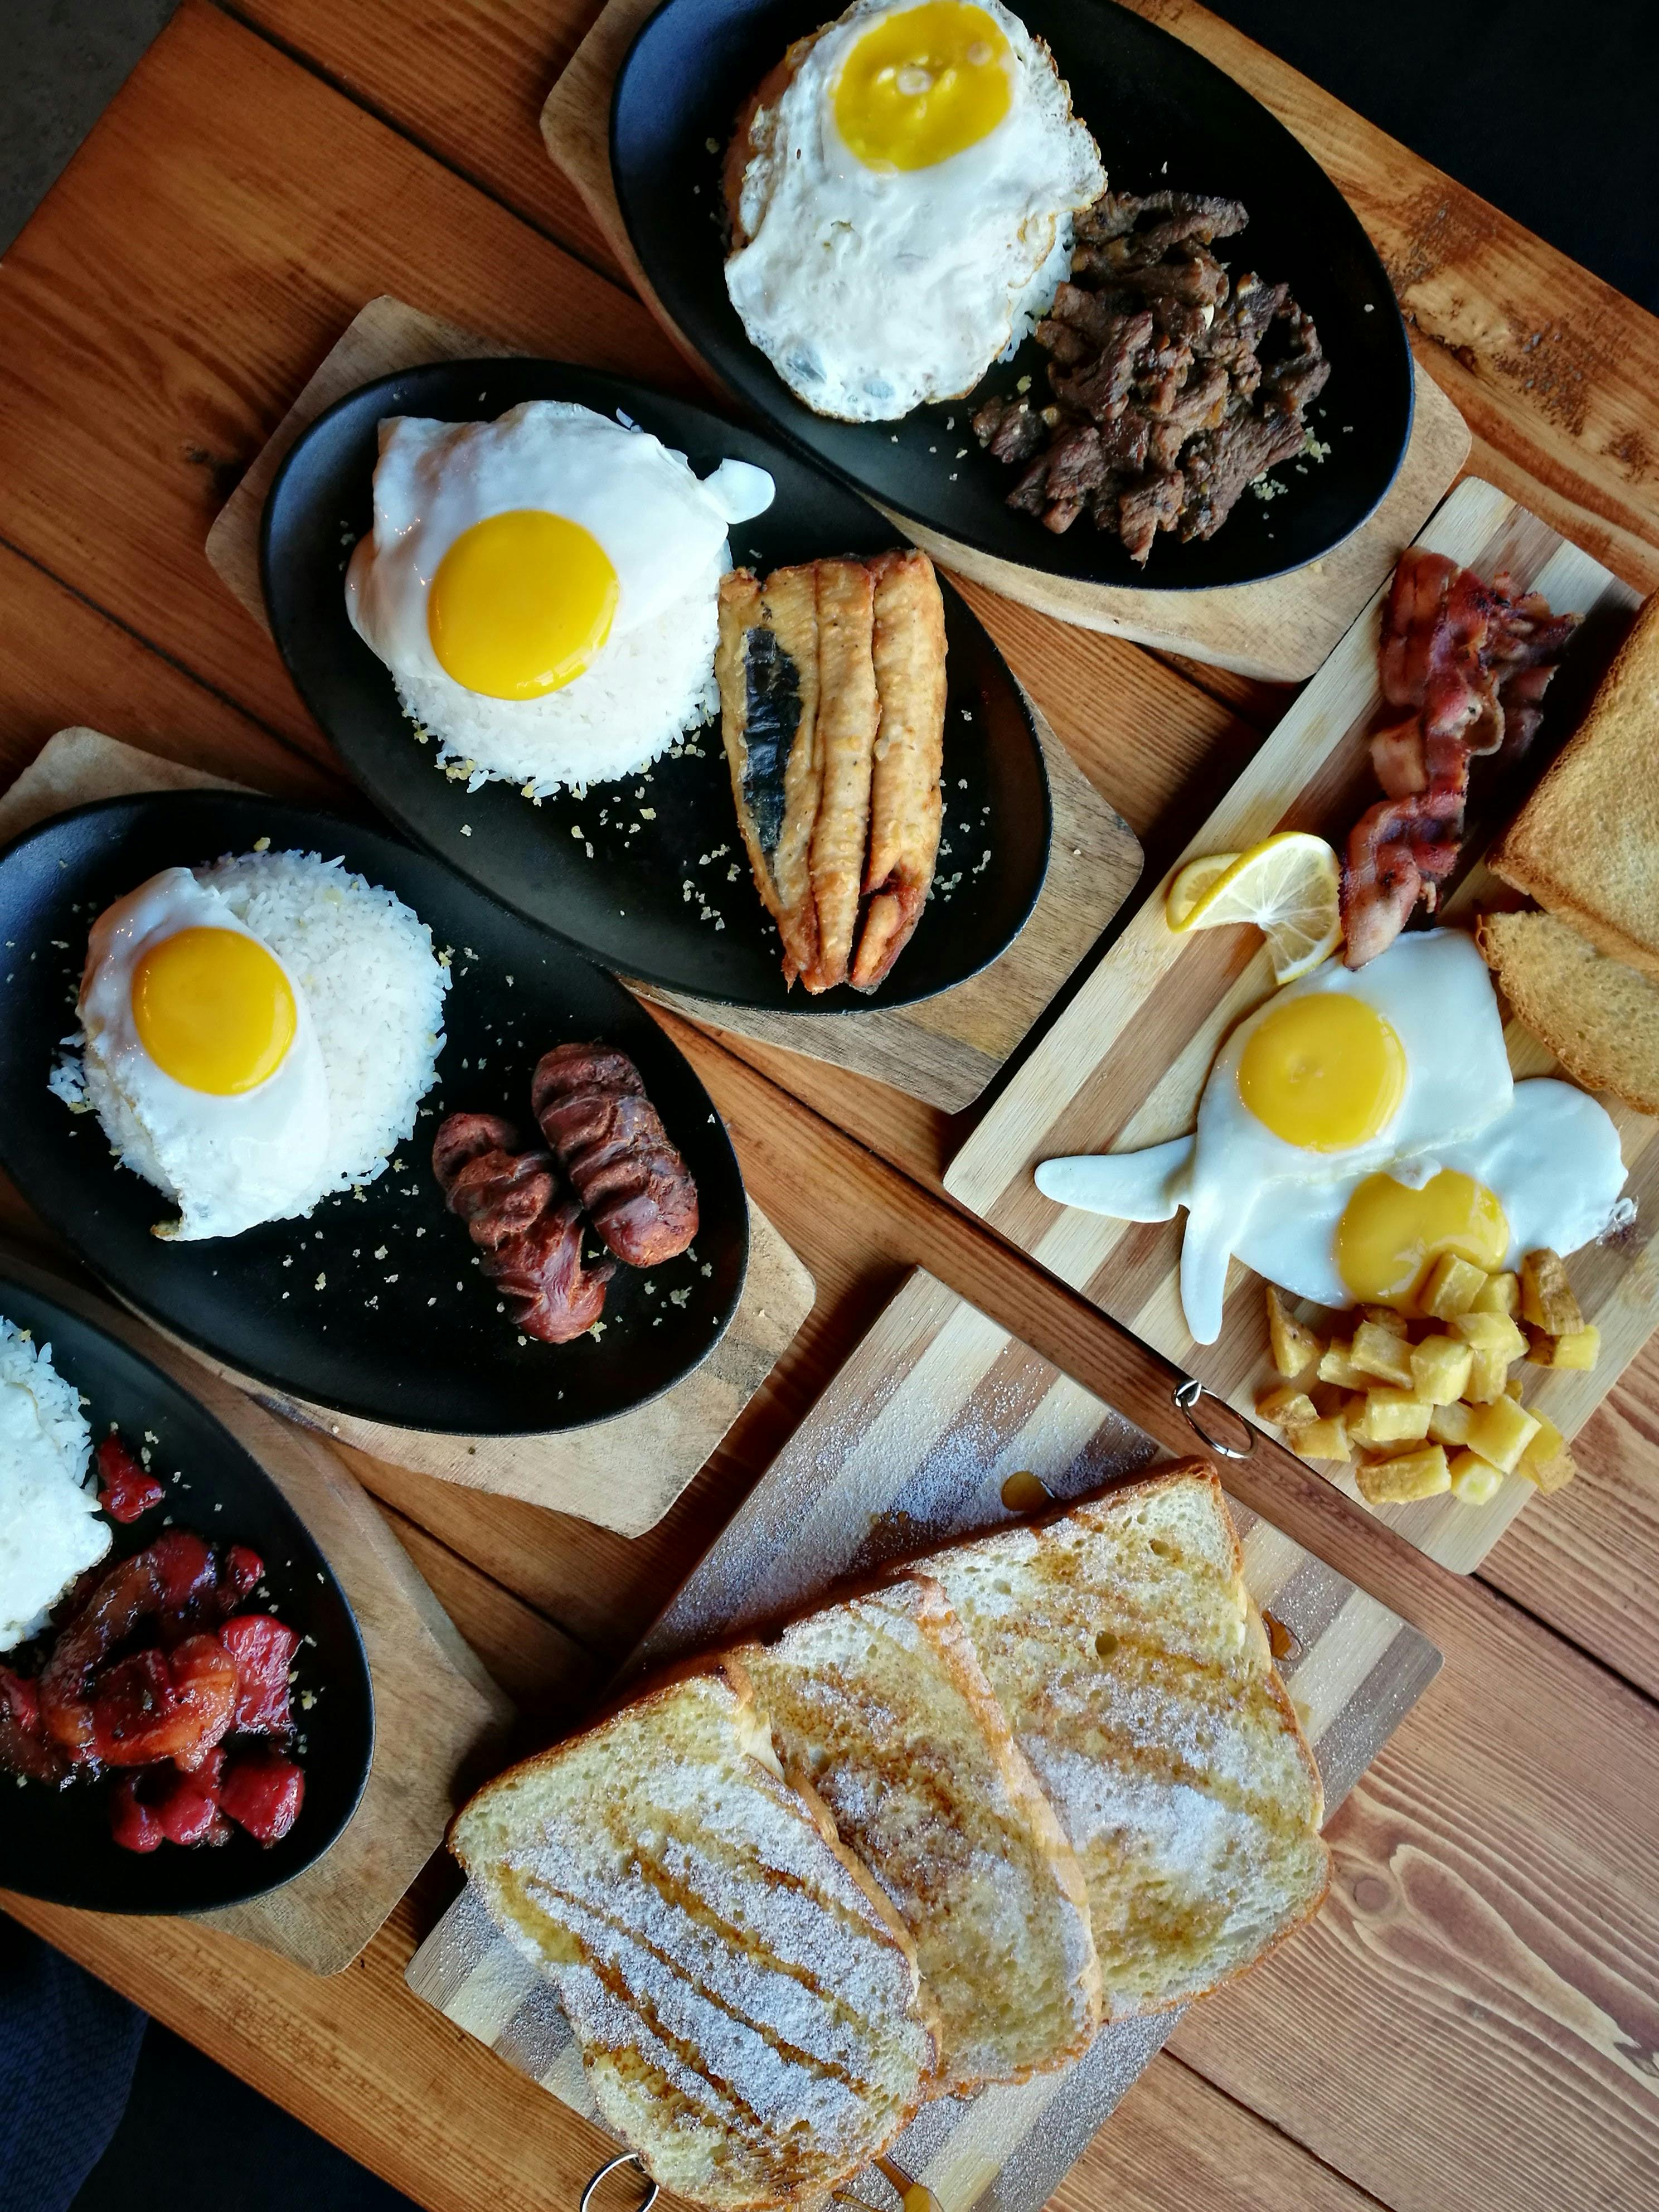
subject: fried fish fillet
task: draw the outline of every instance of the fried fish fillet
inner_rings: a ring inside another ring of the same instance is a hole
[[[811,850],[811,866],[819,937],[817,960],[801,976],[809,992],[820,993],[846,981],[858,921],[869,826],[873,751],[881,714],[873,661],[874,591],[871,569],[856,560],[824,560],[817,563],[818,680],[817,745],[823,766],[822,789]]]
[[[721,725],[738,819],[758,893],[781,932],[787,981],[817,967],[819,926],[811,880],[811,854],[823,780],[817,741],[819,678],[816,576],[814,564],[775,571],[763,586],[749,569],[733,570],[720,580],[716,671],[721,702]]]
[[[940,837],[942,760],[946,690],[944,606],[933,564],[925,553],[911,550],[884,555],[874,562],[872,658],[880,708],[879,729],[873,749],[869,848],[863,887],[870,901],[849,980],[859,989],[872,991],[885,978],[917,925],[933,880]]]

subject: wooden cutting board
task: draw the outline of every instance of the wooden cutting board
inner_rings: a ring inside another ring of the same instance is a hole
[[[1048,870],[1035,909],[1012,947],[978,976],[917,1005],[843,1015],[804,1014],[733,1007],[629,981],[636,994],[714,1027],[867,1074],[948,1111],[960,1110],[980,1094],[1114,918],[1139,876],[1143,855],[1133,832],[1083,774],[1033,705],[1050,787],[1054,823]],[[380,297],[362,310],[314,374],[215,521],[207,540],[208,560],[256,620],[266,623],[258,564],[259,532],[265,497],[282,459],[308,423],[349,392],[396,370],[434,362],[518,352],[494,338],[458,328],[389,297]]]
[[[1244,1413],[1270,1372],[1260,1279],[1234,1263],[1222,1334],[1212,1346],[1194,1346],[1180,1311],[1176,1276],[1182,1222],[1131,1225],[1053,1204],[1036,1190],[1031,1170],[1045,1157],[1149,1146],[1192,1128],[1199,1094],[1222,1036],[1272,991],[1270,963],[1258,932],[1242,928],[1178,938],[1165,927],[1160,883],[958,1154],[945,1178],[951,1194]],[[1381,700],[1376,662],[1381,592],[1180,857],[1244,848],[1281,827],[1313,830],[1339,843],[1376,792],[1365,738]],[[1551,694],[1561,730],[1610,658],[1638,599],[1603,567],[1490,484],[1469,478],[1452,495],[1417,542],[1490,576],[1505,568],[1559,610],[1577,610],[1587,617]],[[1602,1331],[1601,1358],[1589,1375],[1526,1369],[1525,1398],[1572,1437],[1659,1322],[1659,1275],[1648,1248],[1650,1218],[1659,1196],[1656,1123],[1606,1101],[1620,1132],[1638,1219],[1617,1244],[1576,1255],[1571,1271],[1586,1314]],[[1407,1538],[1444,1565],[1468,1572],[1534,1492],[1515,1475],[1486,1506],[1465,1506],[1449,1495],[1379,1511]],[[1554,1064],[1534,1038],[1512,1022],[1505,1036],[1516,1076],[1551,1073]],[[1494,896],[1492,879],[1477,866],[1444,909],[1454,922]],[[1353,1498],[1352,1471],[1312,1462]]]
[[[1391,489],[1366,523],[1317,563],[1261,584],[1185,592],[1146,591],[1085,584],[989,556],[884,508],[894,526],[944,565],[1056,618],[1268,680],[1299,681],[1314,672],[1462,468],[1470,453],[1471,434],[1455,405],[1414,363],[1415,414],[1409,447]],[[540,117],[543,137],[551,156],[575,185],[635,287],[667,332],[706,375],[711,373],[664,309],[637,262],[617,204],[610,163],[609,123],[616,75],[659,0],[609,0],[548,95]]]
[[[710,1645],[820,1595],[831,1583],[931,1543],[1018,1519],[1001,1504],[1002,1485],[1017,1471],[1036,1475],[1057,1499],[1086,1494],[1161,1457],[1152,1439],[932,1277],[918,1271],[884,1310],[799,1431],[627,1664],[626,1674]],[[1235,1501],[1251,1593],[1294,1641],[1281,1668],[1318,1757],[1329,1810],[1340,1803],[1439,1670],[1440,1655],[1419,1632]],[[943,2212],[1036,2212],[1179,2021],[1179,2011],[1108,2027],[1081,2061],[1063,2072],[926,2107],[895,2147],[892,2165],[933,2191]],[[443,1917],[406,1969],[412,1990],[576,2110],[593,2118],[574,2042],[550,1989],[500,1936],[470,1887]],[[855,2197],[891,2212],[893,2191],[872,2172],[856,2184]]]
[[[456,1805],[499,1758],[514,1709],[454,1627],[368,1497],[325,1443],[275,1419],[133,1317],[6,1248],[7,1271],[128,1345],[200,1401],[257,1460],[305,1523],[342,1585],[362,1634],[374,1687],[375,1739],[371,1774],[352,1822],[319,1861],[270,1895],[198,1917],[318,1974],[333,1974],[349,1966],[369,1942],[437,1847]]]
[[[281,1392],[243,1376],[199,1348],[173,1339],[179,1352],[288,1419],[381,1459],[471,1488],[521,1499],[635,1536],[656,1524],[697,1474],[805,1321],[817,1295],[812,1276],[765,1215],[750,1200],[750,1251],[743,1293],[730,1327],[706,1359],[672,1390],[615,1419],[567,1433],[518,1437],[405,1430],[357,1418]],[[165,790],[226,787],[223,779],[158,757],[87,728],[58,732],[0,799],[0,844],[58,812],[94,799]]]

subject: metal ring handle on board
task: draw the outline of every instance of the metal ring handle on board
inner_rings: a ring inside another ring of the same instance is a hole
[[[591,2177],[581,2193],[578,2212],[591,2212],[592,2201],[599,2187],[610,2175],[625,2166],[634,2166],[649,2183],[648,2191],[635,2212],[650,2212],[659,2194],[659,2185],[647,2174],[638,2157],[630,2151],[618,2155],[603,2166]]]
[[[1257,1431],[1220,1398],[1215,1400],[1239,1425],[1247,1440],[1243,1446],[1230,1443],[1212,1434],[1197,1417],[1196,1409],[1206,1395],[1212,1396],[1196,1378],[1187,1377],[1172,1390],[1173,1402],[1206,1446],[1227,1460],[1240,1461],[1249,1457],[1254,1452]]]

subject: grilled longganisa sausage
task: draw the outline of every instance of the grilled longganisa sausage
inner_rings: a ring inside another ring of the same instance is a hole
[[[466,1223],[471,1237],[483,1255],[483,1269],[512,1302],[518,1326],[526,1334],[554,1344],[582,1335],[600,1316],[613,1267],[610,1262],[583,1268],[581,1210],[563,1188],[557,1166],[547,1152],[520,1149],[517,1130],[499,1115],[459,1111],[442,1121],[434,1140],[432,1164],[449,1209]]]
[[[532,1081],[532,1111],[599,1235],[618,1257],[635,1267],[651,1267],[684,1252],[696,1236],[699,1219],[696,1186],[680,1154],[670,1141],[634,1062],[622,1052],[599,1043],[569,1043],[556,1048],[542,1057]]]

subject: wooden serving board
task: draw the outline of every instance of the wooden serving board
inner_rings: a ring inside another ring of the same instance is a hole
[[[733,1007],[628,980],[636,994],[714,1027],[867,1074],[948,1111],[960,1110],[980,1094],[1115,916],[1141,872],[1142,851],[1131,829],[1094,787],[1033,706],[1050,786],[1054,822],[1048,869],[1036,908],[1012,947],[981,975],[917,1005],[842,1015],[804,1014]],[[360,312],[311,379],[215,521],[206,542],[209,561],[252,615],[266,623],[258,566],[259,532],[265,497],[282,459],[308,423],[349,392],[395,370],[437,362],[520,351],[486,336],[461,329],[383,296]]]
[[[729,1328],[703,1363],[672,1390],[612,1420],[571,1432],[528,1437],[480,1436],[401,1429],[362,1419],[288,1395],[244,1376],[197,1347],[173,1339],[179,1351],[285,1418],[381,1459],[455,1483],[575,1516],[631,1536],[656,1525],[696,1476],[803,1324],[817,1295],[811,1275],[764,1214],[750,1200],[750,1253],[743,1294]],[[0,844],[53,815],[95,799],[204,787],[246,788],[81,728],[58,732],[0,799]]]
[[[926,1545],[1018,1520],[1000,1494],[1010,1474],[1034,1473],[1057,1499],[1087,1494],[1164,1456],[1149,1437],[928,1274],[917,1271],[884,1311],[801,1427],[629,1662],[624,1674],[710,1646],[812,1600],[848,1573],[865,1573]],[[1251,1593],[1296,1641],[1281,1668],[1319,1760],[1328,1810],[1334,1810],[1439,1670],[1440,1655],[1423,1635],[1264,1521],[1233,1501]],[[1036,2212],[1182,2017],[1176,2011],[1106,2028],[1084,2058],[1063,2072],[925,2107],[895,2148],[893,2164],[934,2193],[942,2212]],[[550,1988],[501,1936],[470,1887],[446,1914],[406,1969],[412,1990],[578,2111],[594,2118],[575,2044]],[[890,2212],[894,2191],[872,2171],[857,2183],[856,2197]]]
[[[1178,938],[1166,928],[1160,884],[958,1154],[945,1178],[950,1193],[1245,1414],[1269,1374],[1261,1280],[1235,1262],[1221,1336],[1212,1346],[1194,1346],[1179,1308],[1177,1271],[1183,1215],[1169,1224],[1129,1224],[1054,1204],[1036,1190],[1031,1171],[1046,1157],[1152,1145],[1192,1128],[1199,1095],[1223,1036],[1273,990],[1270,964],[1259,932],[1241,928]],[[1280,828],[1314,830],[1338,843],[1376,793],[1365,740],[1381,699],[1376,664],[1381,592],[1180,857],[1244,848]],[[1473,477],[1458,488],[1417,542],[1490,576],[1505,568],[1557,609],[1587,617],[1552,694],[1559,719],[1589,694],[1638,600],[1599,563],[1492,486]],[[1659,1275],[1648,1249],[1649,1216],[1659,1200],[1658,1124],[1606,1101],[1620,1133],[1638,1220],[1615,1245],[1576,1255],[1571,1270],[1586,1314],[1602,1331],[1601,1358],[1592,1374],[1526,1370],[1525,1398],[1572,1437],[1659,1322]],[[1474,1570],[1534,1492],[1517,1474],[1485,1507],[1465,1506],[1449,1495],[1378,1510],[1434,1559],[1461,1571]],[[1443,910],[1454,922],[1483,902],[1515,901],[1477,866]],[[1554,1065],[1534,1039],[1512,1022],[1505,1033],[1516,1075],[1548,1074]],[[1358,1497],[1352,1470],[1311,1462],[1352,1497]]]
[[[7,1248],[4,1263],[11,1274],[126,1343],[202,1402],[258,1461],[304,1522],[341,1583],[361,1632],[374,1686],[375,1739],[370,1778],[353,1820],[322,1859],[264,1898],[197,1916],[320,1975],[347,1968],[374,1936],[441,1840],[453,1811],[499,1755],[514,1709],[461,1638],[375,1507],[331,1449],[257,1407],[141,1322]]]
[[[948,568],[1060,620],[1267,680],[1298,681],[1313,674],[1462,468],[1471,450],[1470,433],[1457,409],[1420,367],[1414,365],[1415,415],[1408,450],[1391,489],[1366,523],[1320,561],[1287,575],[1254,585],[1181,592],[1107,587],[1061,578],[986,555],[884,507],[896,527]],[[682,350],[708,374],[713,374],[665,312],[637,262],[617,200],[610,162],[609,122],[616,75],[659,0],[610,0],[548,94],[540,116],[543,137],[551,156],[574,183],[636,290]]]

